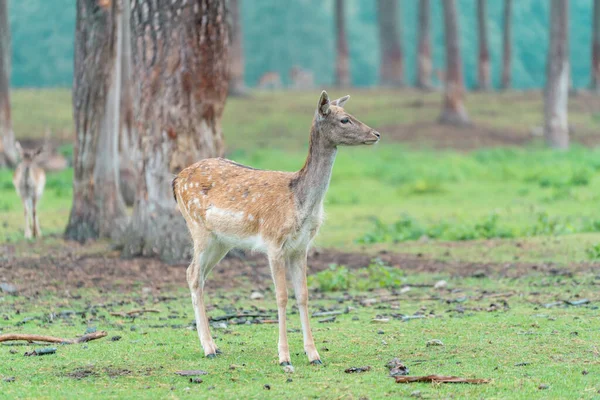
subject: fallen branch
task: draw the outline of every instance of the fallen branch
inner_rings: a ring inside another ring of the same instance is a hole
[[[476,379],[462,378],[454,376],[429,375],[427,376],[395,376],[396,383],[428,382],[435,383],[458,383],[479,384],[483,384],[491,382],[489,379]]]
[[[160,310],[152,309],[136,309],[138,310],[134,310],[127,312],[122,311],[120,312],[111,312],[110,315],[113,316],[129,317],[146,313],[160,313]]]
[[[87,342],[93,340],[99,339],[108,335],[106,331],[101,331],[99,332],[95,332],[88,334],[82,336],[74,339],[66,339],[57,337],[40,335],[30,334],[6,334],[0,335],[0,342],[11,341],[20,341],[35,342],[33,341],[42,342],[56,343],[67,344],[74,344]]]

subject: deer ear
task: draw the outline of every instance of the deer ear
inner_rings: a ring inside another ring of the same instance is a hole
[[[328,95],[326,91],[322,91],[320,98],[318,103],[317,110],[318,115],[322,118],[328,115],[330,111],[329,106],[330,108],[330,103]]]
[[[346,95],[338,99],[331,101],[331,103],[329,104],[333,105],[338,106],[343,108],[346,102],[350,99],[350,95]]]

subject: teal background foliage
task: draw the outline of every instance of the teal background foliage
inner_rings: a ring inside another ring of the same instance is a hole
[[[323,85],[332,84],[335,59],[334,45],[333,0],[242,0],[243,29],[245,45],[246,81],[252,87],[265,71],[278,71],[287,83],[289,70],[294,64],[313,71],[317,83]],[[75,18],[75,0],[9,0],[9,9],[13,49],[12,84],[16,87],[39,87],[70,86],[72,79]],[[512,67],[514,87],[523,89],[543,87],[544,82],[548,35],[549,0],[514,0],[513,5],[513,63]],[[369,86],[378,84],[379,59],[378,34],[376,22],[376,0],[347,0],[347,27],[351,57],[351,72],[353,85]],[[570,5],[570,49],[574,87],[581,87],[589,84],[591,42],[591,25],[592,0],[571,0]],[[458,7],[464,69],[467,86],[475,85],[477,48],[475,0],[458,0]],[[405,57],[407,82],[414,82],[418,0],[398,0],[400,4],[400,18]],[[489,35],[494,83],[498,84],[502,51],[502,22],[504,0],[488,0]],[[431,0],[433,52],[435,68],[444,69],[444,44],[441,0]]]

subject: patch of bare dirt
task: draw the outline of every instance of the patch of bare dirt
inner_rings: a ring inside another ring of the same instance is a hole
[[[149,287],[157,291],[186,287],[186,265],[168,265],[156,259],[148,258],[122,259],[117,252],[101,254],[81,254],[68,247],[81,246],[75,243],[66,243],[62,251],[53,251],[46,257],[32,256],[14,256],[0,259],[0,281],[9,282],[17,287],[19,293],[31,296],[44,291],[63,292],[79,288],[96,288],[102,291],[125,291],[141,287]],[[551,264],[515,263],[481,263],[437,260],[418,254],[407,254],[382,251],[376,256],[389,265],[410,272],[442,273],[454,276],[492,276],[517,277],[532,274],[563,275],[592,270],[595,266],[589,263],[573,264],[566,268]],[[266,257],[257,253],[234,252],[227,256],[213,271],[207,285],[211,289],[219,288],[226,289],[239,288],[249,283],[257,287],[270,287],[271,277]],[[375,256],[369,254],[345,252],[334,250],[312,250],[309,256],[309,274],[324,270],[332,264],[344,265],[350,268],[361,268],[367,266]],[[0,246],[0,254],[8,254],[4,246]]]

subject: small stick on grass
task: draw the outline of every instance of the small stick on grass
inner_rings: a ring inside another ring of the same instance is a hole
[[[43,342],[54,343],[71,344],[84,343],[93,340],[99,339],[107,336],[107,332],[105,331],[96,332],[90,333],[74,339],[68,339],[50,336],[30,334],[6,334],[0,335],[0,342],[11,341]]]
[[[123,311],[119,312],[111,312],[110,315],[112,316],[129,317],[141,314],[148,313],[160,313],[160,310],[152,309],[135,309],[137,310],[133,310],[126,312]]]

